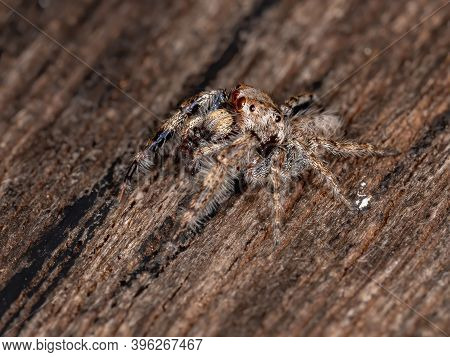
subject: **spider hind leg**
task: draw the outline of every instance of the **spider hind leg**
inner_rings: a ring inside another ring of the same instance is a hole
[[[190,98],[181,104],[179,108],[162,126],[160,131],[155,135],[153,139],[148,141],[146,147],[135,156],[125,175],[119,194],[119,202],[123,198],[125,191],[131,187],[134,174],[140,171],[146,172],[154,167],[156,156],[167,141],[171,139],[186,125],[189,120],[198,115],[205,116],[212,111],[216,110],[227,102],[227,95],[226,90],[213,90],[202,92]]]

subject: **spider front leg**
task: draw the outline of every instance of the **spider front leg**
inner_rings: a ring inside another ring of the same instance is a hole
[[[341,190],[336,177],[328,168],[307,146],[303,144],[296,140],[296,145],[303,156],[306,164],[318,172],[325,180],[332,190],[334,195],[350,209],[353,210],[354,208],[350,201],[344,195]]]
[[[247,167],[244,173],[244,176],[247,182],[252,186],[256,186],[262,184],[267,183],[267,179],[270,173],[271,161],[271,157],[258,157],[253,160]]]
[[[333,140],[325,138],[314,138],[309,140],[309,145],[314,151],[318,148],[322,148],[326,151],[334,155],[339,156],[353,157],[370,156],[389,156],[396,155],[398,152],[392,149],[380,149],[371,144],[362,144],[346,140],[338,141]]]
[[[281,190],[281,173],[285,155],[281,150],[273,154],[271,158],[272,160],[269,177],[271,182],[273,191],[272,196],[273,202],[273,206],[272,210],[273,214],[273,236],[274,244],[277,245],[279,244],[281,237],[282,215]]]
[[[286,159],[287,153],[285,150],[276,148],[269,156],[256,158],[254,161],[250,163],[245,171],[245,179],[253,185],[268,183],[271,185],[272,191],[272,216],[273,220],[272,229],[272,237],[275,245],[279,245],[281,238],[281,232],[283,212],[283,206],[281,201],[281,197],[283,178],[289,175],[289,171],[286,166],[290,166]]]

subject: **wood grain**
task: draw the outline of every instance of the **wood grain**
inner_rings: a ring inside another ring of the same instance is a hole
[[[450,331],[449,268],[449,91],[450,5],[444,8],[330,93],[329,90],[446,1],[432,0],[362,2],[358,0],[314,1],[184,1],[180,2],[108,1],[50,1],[45,8],[31,1],[3,0],[154,113],[150,114],[0,3],[0,330],[2,335],[41,335],[300,336],[398,335],[443,336]],[[334,160],[330,163],[348,195],[355,201],[362,195],[370,202],[367,208],[353,213],[334,200],[316,176],[306,173],[286,198],[283,243],[275,249],[270,238],[270,192],[242,187],[192,238],[176,234],[176,224],[194,181],[190,176],[177,174],[176,165],[168,159],[159,175],[153,174],[120,205],[116,198],[122,175],[132,155],[182,99],[204,88],[231,87],[240,81],[265,89],[280,101],[303,90],[315,90],[325,103],[343,113],[347,137],[399,150],[401,154],[393,158]]]

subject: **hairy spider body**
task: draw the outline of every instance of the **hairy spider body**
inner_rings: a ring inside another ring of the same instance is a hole
[[[202,92],[182,103],[180,107],[163,125],[161,129],[142,151],[136,155],[126,174],[122,191],[129,186],[136,170],[148,170],[154,166],[155,157],[166,141],[174,137],[178,138],[180,148],[190,156],[190,163],[198,170],[199,188],[181,219],[182,228],[194,228],[214,209],[228,198],[234,187],[234,180],[241,176],[252,185],[268,185],[272,188],[273,204],[273,236],[276,243],[280,241],[282,222],[282,192],[287,183],[298,178],[305,169],[312,169],[322,176],[336,197],[350,208],[354,208],[343,193],[335,176],[321,159],[327,153],[346,157],[376,155],[381,156],[393,154],[392,150],[377,149],[372,144],[361,144],[346,140],[335,139],[340,128],[340,121],[338,116],[323,109],[314,95],[305,94],[290,98],[283,104],[279,106],[265,92],[253,87],[241,84],[232,90],[214,90]]]

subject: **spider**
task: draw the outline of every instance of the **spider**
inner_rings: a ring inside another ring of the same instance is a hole
[[[377,148],[370,144],[362,144],[347,140],[336,139],[340,124],[339,117],[335,114],[325,110],[313,94],[304,94],[292,97],[281,105],[277,105],[270,96],[261,90],[245,84],[241,84],[229,91],[221,89],[201,92],[182,103],[179,108],[162,126],[153,139],[134,158],[126,173],[120,196],[130,185],[136,171],[146,171],[154,167],[156,157],[166,142],[176,138],[180,150],[188,154],[190,165],[195,168],[199,181],[199,189],[181,218],[181,227],[194,229],[215,209],[229,197],[234,188],[234,181],[239,178],[243,179],[252,186],[265,184],[271,186],[273,209],[273,219],[272,234],[275,244],[280,242],[282,230],[282,210],[281,193],[289,182],[296,179],[307,169],[313,169],[324,179],[331,189],[335,197],[351,209],[355,208],[343,193],[334,174],[327,167],[322,158],[326,154],[349,157],[374,155],[381,156],[394,155],[396,151]]]

